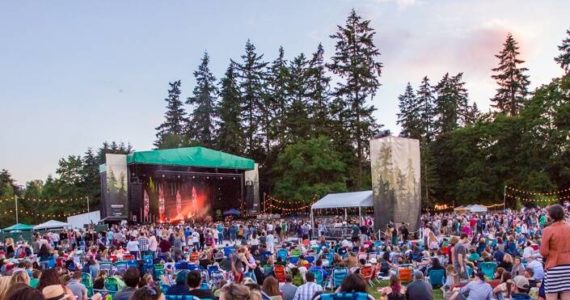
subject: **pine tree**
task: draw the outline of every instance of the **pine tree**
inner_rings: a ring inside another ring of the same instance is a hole
[[[450,77],[448,73],[446,73],[440,82],[436,85],[435,89],[437,93],[436,104],[436,112],[437,116],[436,129],[437,133],[443,135],[451,133],[455,129],[463,124],[468,105],[468,95],[465,86],[465,82],[462,81],[462,73],[457,74],[456,76]]]
[[[186,122],[186,113],[183,107],[183,104],[180,100],[181,89],[180,91],[181,82],[180,80],[169,83],[170,89],[168,92],[168,96],[165,100],[167,103],[165,117],[165,121],[160,126],[156,127],[157,133],[156,135],[157,139],[154,144],[157,148],[174,147],[180,147],[183,143],[183,136],[184,126]],[[175,142],[166,145],[167,140]]]
[[[336,41],[335,54],[331,57],[332,62],[328,65],[329,69],[341,79],[335,88],[335,96],[342,99],[338,102],[341,106],[339,113],[345,113],[342,117],[347,122],[352,144],[356,145],[357,165],[357,187],[361,187],[362,179],[362,173],[369,147],[369,140],[377,130],[378,126],[372,114],[376,109],[372,106],[367,106],[367,100],[375,95],[380,85],[379,81],[382,65],[378,60],[380,53],[374,42],[375,31],[369,26],[370,20],[364,20],[352,10],[344,26],[338,26],[338,31],[330,37]]]
[[[215,129],[214,124],[216,116],[216,99],[218,94],[218,90],[216,84],[216,79],[209,69],[209,55],[205,52],[198,70],[193,73],[196,80],[196,85],[193,91],[193,97],[189,97],[186,103],[194,107],[189,120],[187,131],[191,140],[205,147],[213,147],[215,139]]]
[[[561,68],[565,71],[566,75],[570,75],[570,29],[566,31],[567,35],[567,37],[562,41],[562,45],[558,46],[559,51],[561,52],[559,56],[555,58],[555,60],[559,65],[560,63]]]
[[[509,32],[503,49],[496,57],[500,60],[498,68],[491,69],[498,74],[492,76],[496,81],[498,85],[497,94],[490,100],[493,102],[492,106],[496,108],[500,112],[509,115],[517,115],[523,106],[528,92],[529,76],[524,74],[528,69],[520,66],[524,61],[518,58],[519,53],[517,43]]]
[[[309,137],[310,131],[310,125],[308,117],[308,113],[309,109],[308,104],[307,84],[308,62],[304,54],[300,54],[293,59],[289,65],[290,79],[287,84],[287,92],[290,99],[290,106],[286,114],[286,123],[287,141],[290,143],[295,143],[300,140],[303,140]]]
[[[420,113],[422,134],[421,137],[427,144],[433,140],[434,132],[435,97],[433,92],[433,88],[431,85],[427,76],[425,76],[422,80],[421,84],[416,93],[417,103]]]
[[[286,144],[286,115],[289,105],[289,97],[287,89],[287,85],[290,79],[290,74],[287,62],[284,57],[284,51],[283,47],[280,47],[278,57],[274,60],[269,68],[269,73],[267,77],[268,87],[265,97],[268,97],[267,102],[273,114],[272,116],[273,120],[268,129],[267,135],[269,140],[275,140],[275,147],[280,150],[284,148]]]
[[[320,135],[331,136],[331,131],[330,127],[331,123],[330,108],[330,78],[326,73],[324,58],[324,50],[322,44],[319,43],[316,51],[309,62],[309,68],[307,72],[307,93],[310,103],[310,109],[311,131],[314,137],[318,137]]]
[[[217,137],[219,150],[235,154],[241,154],[243,147],[243,134],[240,117],[241,111],[241,99],[239,87],[237,80],[238,75],[235,70],[235,65],[231,62],[225,73],[225,75],[221,80],[220,96],[221,98],[217,109],[217,113],[219,117]]]
[[[101,191],[99,168],[100,163],[91,147],[86,152],[82,158],[82,167],[81,174],[83,178],[82,180],[84,185],[83,189],[85,196],[89,197],[90,203],[98,203],[100,200],[100,189]]]
[[[237,67],[240,89],[242,104],[241,108],[242,112],[241,120],[245,138],[244,145],[244,153],[250,157],[258,161],[262,161],[266,154],[263,148],[264,139],[266,132],[268,119],[264,105],[264,86],[266,78],[266,74],[265,69],[268,63],[263,62],[263,55],[257,55],[255,46],[248,40],[245,46],[246,53],[241,56],[242,60],[242,64],[236,63]]]
[[[404,93],[398,97],[399,103],[399,107],[400,111],[397,115],[398,119],[397,124],[401,125],[402,129],[399,136],[417,139],[419,139],[422,137],[423,130],[422,125],[421,113],[419,105],[418,100],[410,83],[408,82]]]
[[[479,119],[481,114],[478,108],[476,103],[474,101],[473,105],[467,107],[467,110],[464,117],[464,123],[467,124],[473,124]]]

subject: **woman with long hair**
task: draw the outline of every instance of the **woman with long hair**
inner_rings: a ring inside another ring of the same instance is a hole
[[[58,273],[56,269],[48,269],[43,271],[38,286],[38,290],[42,292],[46,298],[50,298],[65,299],[66,297],[70,299],[74,299],[74,296],[70,289],[65,286],[60,279]]]
[[[359,274],[354,273],[347,276],[343,281],[340,286],[336,291],[336,293],[364,293],[368,294],[367,289],[368,285],[365,279]],[[371,295],[367,295],[369,300],[375,300]]]
[[[11,286],[11,276],[3,276],[1,277],[0,278],[0,300],[4,300],[7,293]]]
[[[501,283],[498,285],[493,289],[493,293],[496,297],[496,299],[501,300],[511,299],[511,295],[513,291],[514,286],[513,283],[511,273],[510,273],[506,271],[502,273],[501,279]]]
[[[388,300],[404,300],[405,298],[405,287],[401,285],[400,279],[399,278],[397,274],[392,274],[390,277],[390,283],[388,287],[382,289],[380,294]]]
[[[246,286],[234,283],[231,283],[231,284],[224,286],[221,291],[220,295],[219,300],[249,300],[250,298],[250,289]]]
[[[546,259],[545,268],[545,278],[544,285],[547,300],[551,300],[558,299],[559,295],[564,300],[570,299],[570,276],[567,275],[570,273],[570,243],[568,238],[570,235],[570,225],[566,220],[565,212],[563,207],[559,205],[553,205],[547,208],[548,217],[551,222],[543,231],[542,240],[540,250],[541,255]]]
[[[270,298],[270,299],[275,300],[279,300],[283,299],[282,294],[279,288],[279,283],[278,281],[275,277],[271,276],[267,276],[263,282],[262,288],[262,292]]]
[[[10,285],[12,286],[16,284],[17,283],[23,283],[27,285],[30,285],[30,277],[26,270],[20,269],[12,273],[12,275],[10,281]]]
[[[46,299],[42,293],[38,290],[34,289],[27,285],[22,283],[18,283],[11,287],[8,291],[4,299],[7,300],[44,300]]]

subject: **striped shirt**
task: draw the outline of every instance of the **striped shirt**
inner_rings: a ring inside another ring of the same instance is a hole
[[[323,290],[322,286],[313,282],[308,282],[298,287],[294,297],[293,300],[311,300],[317,291],[318,292],[319,292]]]

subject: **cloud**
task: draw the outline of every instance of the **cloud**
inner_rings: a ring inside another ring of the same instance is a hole
[[[383,3],[394,3],[399,7],[397,8],[403,9],[416,5],[420,3],[420,1],[416,0],[375,0],[376,2]]]

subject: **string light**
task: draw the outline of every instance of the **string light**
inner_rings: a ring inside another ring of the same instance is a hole
[[[518,189],[513,187],[507,186],[506,188],[509,190],[529,195],[535,195],[552,196],[562,194],[569,192],[570,192],[570,188],[563,189],[558,191],[546,192],[539,192],[529,191]]]

